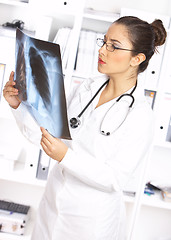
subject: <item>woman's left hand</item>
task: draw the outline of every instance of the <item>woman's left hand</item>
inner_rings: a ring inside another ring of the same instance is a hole
[[[42,126],[41,128],[42,136],[41,141],[40,143],[43,149],[47,155],[51,158],[60,162],[64,157],[68,149],[68,147],[59,139],[54,137],[50,134],[49,134],[47,130],[45,130]]]

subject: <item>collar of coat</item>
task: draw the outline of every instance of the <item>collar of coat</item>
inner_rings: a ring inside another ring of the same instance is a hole
[[[106,80],[107,82],[108,76],[104,75],[102,75],[97,77],[85,80],[85,84],[83,84],[83,87],[79,93],[80,103],[81,101],[82,109],[83,109],[102,85]],[[135,99],[134,105],[138,102],[144,100],[145,96],[144,95],[144,88],[143,83],[137,80],[137,87],[133,95]],[[93,101],[93,104],[90,105],[95,106],[96,106],[99,98],[100,96],[100,92]],[[132,89],[131,87],[131,89],[124,93],[130,93]],[[117,99],[118,98],[114,99],[117,100]],[[118,97],[119,99],[119,96]]]

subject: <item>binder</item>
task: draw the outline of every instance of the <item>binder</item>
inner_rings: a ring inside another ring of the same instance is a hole
[[[170,119],[167,132],[166,141],[171,142],[171,116]]]
[[[160,101],[158,104],[158,114],[156,118],[156,134],[155,138],[157,143],[165,143],[163,142],[168,141],[170,142],[171,140],[169,140],[171,136],[170,130],[171,132],[170,121],[171,121],[170,118],[171,111],[170,113],[171,105],[171,94],[167,93],[165,93],[161,96]]]
[[[36,178],[42,180],[46,180],[48,176],[50,162],[50,158],[44,151],[40,149],[39,154],[38,163],[37,167]]]
[[[24,172],[25,176],[29,177],[29,179],[34,179],[36,178],[36,174],[38,162],[39,154],[39,147],[29,142],[28,143],[26,147],[25,145],[25,165],[24,170],[25,170]]]

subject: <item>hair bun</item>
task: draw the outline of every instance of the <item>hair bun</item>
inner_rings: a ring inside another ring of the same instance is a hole
[[[157,19],[155,20],[151,23],[151,27],[152,26],[155,36],[155,45],[156,47],[159,46],[163,45],[165,43],[167,35],[167,33],[165,29],[161,20]]]

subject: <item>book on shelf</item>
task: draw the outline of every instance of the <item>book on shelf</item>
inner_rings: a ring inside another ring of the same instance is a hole
[[[77,56],[75,66],[76,75],[84,78],[86,78],[99,75],[97,68],[98,58],[98,52],[99,48],[96,43],[96,40],[99,36],[103,38],[104,35],[100,33],[95,32],[86,30],[82,30],[80,34],[79,45],[78,44]]]
[[[93,31],[87,30],[81,30],[79,40],[75,62],[74,73],[73,75],[80,78],[89,78],[87,77],[97,76],[99,73],[97,69],[98,63],[98,52],[99,48],[96,43],[96,39],[100,37],[100,38],[104,38],[104,34]],[[72,42],[70,40],[70,36],[72,29],[65,27],[60,29],[59,29],[53,41],[54,42],[60,45],[61,52],[62,66],[63,71],[64,73],[67,66],[67,60],[69,55],[69,51],[72,46]]]
[[[67,27],[63,27],[65,28],[60,28],[57,32],[57,33],[53,41],[55,43],[59,45],[60,47],[61,56],[62,62],[62,66],[63,72],[64,72],[67,66],[67,61],[70,47],[71,43],[70,43],[69,39],[72,29]]]
[[[14,80],[16,81],[16,87],[19,91],[19,97],[30,113],[36,121],[38,125],[43,127],[49,131],[49,133],[56,137],[70,139],[70,135],[67,116],[64,84],[61,59],[60,46],[54,43],[37,39],[24,34],[21,30],[17,29],[16,32],[16,63]]]

